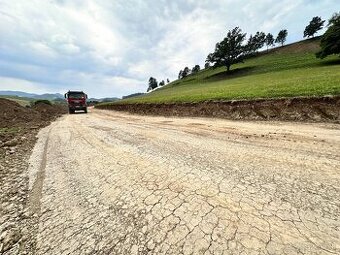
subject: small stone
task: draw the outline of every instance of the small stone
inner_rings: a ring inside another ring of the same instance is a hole
[[[3,145],[7,146],[12,147],[17,145],[18,144],[18,140],[15,138],[11,140],[4,143],[6,144]]]
[[[131,252],[130,250],[131,254],[138,254],[138,246],[137,245],[133,245],[131,248]]]
[[[18,242],[20,238],[20,234],[18,230],[14,229],[10,229],[1,233],[0,238],[0,242],[2,245],[0,248],[0,253],[4,252],[10,249],[14,244]]]
[[[149,250],[153,250],[155,247],[155,243],[151,240],[147,243],[147,247]]]

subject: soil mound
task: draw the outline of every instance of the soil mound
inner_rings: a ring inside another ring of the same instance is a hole
[[[47,120],[51,120],[53,118],[61,115],[67,113],[67,108],[65,105],[57,104],[51,105],[43,102],[39,102],[32,107],[33,110],[37,112],[41,115],[43,119]]]
[[[52,105],[44,103],[38,103],[32,107],[24,107],[14,101],[6,99],[0,98],[0,127],[17,127],[26,125],[28,123],[34,126],[38,126],[44,122],[48,122],[61,115],[67,113],[67,107],[64,105],[57,105],[59,104]]]
[[[39,112],[33,110],[22,106],[16,102],[11,100],[5,99],[0,98],[0,127],[11,127],[19,125],[24,123],[31,122],[37,122],[41,120],[41,116]]]

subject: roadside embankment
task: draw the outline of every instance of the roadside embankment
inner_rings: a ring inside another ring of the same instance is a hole
[[[24,107],[14,101],[0,98],[0,254],[30,254],[33,239],[29,238],[31,230],[29,223],[32,216],[29,212],[28,203],[29,192],[28,185],[28,172],[27,174],[28,160],[32,149],[36,141],[36,135],[41,128],[47,126],[52,121],[62,114],[67,113],[67,107],[64,105],[51,105],[43,103],[39,103],[31,107]]]
[[[330,96],[326,97],[322,97],[272,99],[262,99],[246,101],[247,100],[233,101],[210,101],[194,103],[179,103],[159,104],[137,103],[133,104],[119,103],[105,104],[97,105],[96,108],[103,109],[129,112],[134,114],[149,115],[178,116],[207,117],[214,117],[239,120],[273,120],[296,121],[329,122],[340,122],[340,96]]]

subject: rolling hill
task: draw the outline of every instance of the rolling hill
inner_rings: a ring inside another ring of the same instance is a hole
[[[267,98],[297,97],[333,95],[340,95],[340,58],[335,55],[322,60],[316,58],[315,54],[319,49],[319,38],[302,41],[281,47],[262,52],[255,57],[245,60],[244,63],[233,65],[231,70],[228,74],[225,68],[214,68],[205,69],[194,75],[190,75],[183,79],[175,81],[163,87],[145,95],[118,101],[112,104],[145,103],[198,102],[216,100],[235,100]]]

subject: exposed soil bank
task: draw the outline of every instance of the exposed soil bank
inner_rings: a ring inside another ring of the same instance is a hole
[[[198,103],[184,103],[162,104],[122,104],[116,103],[108,105],[97,105],[96,108],[101,109],[106,109],[120,111],[124,111],[137,114],[148,115],[179,116],[214,117],[239,120],[276,120],[299,121],[313,121],[340,122],[340,96],[331,96],[319,98],[301,98],[279,99],[263,99],[247,101],[210,101]]]

